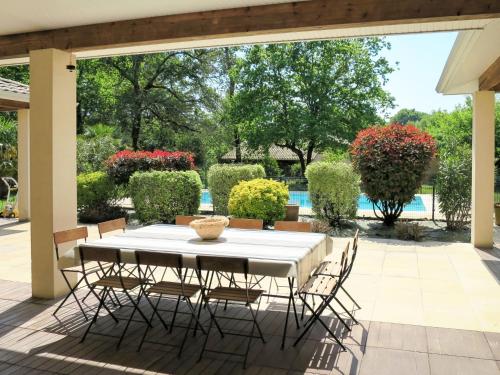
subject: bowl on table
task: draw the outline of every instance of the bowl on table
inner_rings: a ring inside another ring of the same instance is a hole
[[[223,231],[225,227],[229,225],[229,220],[223,216],[215,216],[207,218],[199,219],[190,222],[190,227],[194,229],[198,235],[202,240],[215,240],[219,238]]]

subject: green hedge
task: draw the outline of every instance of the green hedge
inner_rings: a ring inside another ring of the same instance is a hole
[[[202,183],[197,172],[193,171],[154,171],[150,172],[135,172],[130,179],[129,186],[130,195],[133,202],[138,220],[143,223],[148,223],[161,222],[170,223],[174,222],[176,215],[193,215],[198,212],[201,196]]]
[[[92,172],[90,173],[83,173],[77,176],[77,198],[78,216],[80,221],[93,223],[112,219],[120,217],[126,216],[126,212],[122,208],[118,206],[118,202],[122,195],[122,190],[116,186],[110,177],[105,172]]]
[[[308,188],[314,212],[319,219],[326,220],[331,225],[338,225],[342,219],[353,218],[356,214],[358,202],[358,198],[360,194],[360,176],[355,172],[350,164],[343,162],[316,162],[311,164],[307,167],[305,175],[308,180]]]
[[[208,174],[208,186],[211,194],[214,210],[215,213],[219,215],[228,215],[228,202],[231,189],[241,181],[245,181],[265,177],[265,169],[260,165],[230,164],[217,164],[210,167]]]
[[[230,215],[240,218],[251,218],[262,219],[267,226],[277,220],[283,220],[286,215],[286,207],[289,196],[288,189],[284,183],[263,179],[255,179],[248,181],[242,181],[231,189],[228,207]]]

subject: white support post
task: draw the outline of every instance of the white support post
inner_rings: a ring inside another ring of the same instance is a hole
[[[18,131],[18,192],[17,198],[18,198],[19,221],[26,221],[30,219],[30,184],[29,173],[30,175],[29,166],[29,144],[30,138],[29,115],[29,109],[18,110],[18,123],[17,127]]]
[[[493,247],[493,222],[494,200],[494,170],[495,138],[495,99],[494,92],[490,91],[478,91],[473,94],[473,145],[472,196],[471,241],[474,246],[478,248],[488,249]]]
[[[76,72],[66,69],[71,57],[70,53],[54,49],[30,51],[30,121],[31,125],[30,148],[31,222],[32,293],[35,297],[52,298],[65,294],[68,290],[57,268],[57,263],[53,243],[53,232],[76,227],[77,221],[76,198]],[[74,243],[70,243],[60,249],[60,252],[70,250]]]

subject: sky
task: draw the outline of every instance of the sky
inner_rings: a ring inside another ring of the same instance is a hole
[[[451,110],[458,104],[464,103],[465,95],[443,95],[436,92],[436,87],[443,69],[456,37],[457,32],[441,32],[439,33],[431,33],[391,36],[385,37],[391,44],[391,49],[383,52],[382,55],[387,58],[392,67],[399,63],[395,71],[390,75],[388,83],[385,87],[395,98],[396,107],[388,112],[390,116],[402,108],[411,108],[428,113],[440,109]]]

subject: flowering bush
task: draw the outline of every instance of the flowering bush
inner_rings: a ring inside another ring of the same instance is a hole
[[[286,206],[289,196],[288,189],[284,183],[259,178],[248,181],[242,181],[232,188],[229,199],[228,209],[230,214],[236,217],[243,218],[251,218],[262,219],[265,224],[271,224],[277,220],[283,220],[286,215]]]
[[[384,223],[391,226],[402,213],[404,205],[411,201],[422,182],[424,174],[436,152],[436,145],[434,140],[429,134],[418,129],[412,125],[391,124],[383,127],[376,126],[360,131],[351,146],[351,154],[354,165],[361,175],[362,186],[368,198],[372,201],[375,214],[379,217],[375,209],[376,208],[381,212]]]
[[[153,170],[164,171],[182,171],[195,169],[194,160],[191,153],[179,151],[171,152],[159,150],[151,151],[136,151],[124,150],[116,153],[108,158],[105,164],[108,175],[118,184],[123,184],[128,182],[131,175],[137,171],[149,171]]]

